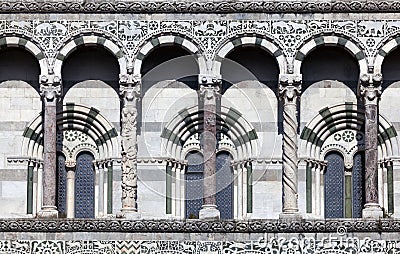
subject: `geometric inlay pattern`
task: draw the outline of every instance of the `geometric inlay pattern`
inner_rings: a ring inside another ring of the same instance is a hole
[[[0,253],[37,254],[127,254],[223,254],[262,254],[285,253],[339,253],[343,254],[380,253],[399,253],[400,249],[400,241],[372,240],[368,238],[362,239],[355,237],[347,238],[340,234],[331,238],[324,238],[319,240],[307,237],[286,239],[282,238],[277,239],[273,238],[266,240],[264,238],[254,241],[235,242],[231,241],[141,241],[128,240],[124,241],[105,240],[101,241],[91,240],[74,240],[70,241],[50,240],[41,241],[35,240],[30,241],[22,240],[0,241]]]

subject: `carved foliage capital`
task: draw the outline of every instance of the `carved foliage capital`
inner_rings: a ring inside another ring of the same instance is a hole
[[[200,97],[200,99],[207,101],[215,99],[219,97],[220,97],[220,87],[217,85],[213,85],[210,84],[206,85],[200,85],[199,93]]]
[[[295,103],[298,96],[300,95],[301,91],[301,83],[302,79],[301,75],[295,75],[291,74],[293,75],[282,75],[280,76],[279,89],[279,96],[281,100],[282,100],[286,103]]]
[[[65,166],[68,168],[74,168],[76,165],[76,161],[74,160],[66,160],[65,162]]]
[[[56,103],[57,99],[57,98],[61,97],[62,92],[61,79],[59,76],[53,75],[41,75],[40,78],[40,93],[42,97],[47,103],[52,102]]]
[[[364,98],[364,102],[367,104],[376,104],[382,92],[381,87],[382,79],[382,75],[380,74],[362,74],[360,80],[360,95]]]
[[[139,100],[141,93],[141,78],[132,74],[124,74],[120,75],[120,94],[123,99],[125,103],[136,102]]]

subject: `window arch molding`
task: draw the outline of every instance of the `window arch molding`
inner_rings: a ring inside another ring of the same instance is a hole
[[[324,207],[323,204],[324,197],[322,193],[323,180],[323,173],[327,166],[325,159],[326,155],[335,150],[339,152],[343,156],[345,168],[350,171],[354,166],[354,159],[357,154],[364,151],[364,110],[363,106],[352,103],[341,103],[323,109],[304,127],[300,136],[299,152],[301,157],[306,163],[306,212],[320,219],[323,214]],[[384,116],[379,115],[378,138],[378,159],[383,162],[398,157],[399,153],[398,140],[398,136],[394,127]],[[384,185],[392,186],[392,183],[384,181],[383,175],[385,171],[389,172],[386,164],[381,163],[379,181],[380,190],[384,190]],[[387,206],[393,202],[393,195],[388,194],[390,192],[380,191],[381,200],[386,200],[381,205],[389,210]]]
[[[217,129],[218,147],[217,152],[227,151],[232,156],[232,169],[234,181],[234,198],[233,218],[241,219],[248,216],[246,215],[252,212],[247,208],[252,207],[247,200],[252,200],[252,183],[250,182],[252,171],[250,161],[256,157],[258,149],[258,139],[256,131],[249,122],[245,119],[241,113],[233,108],[222,107],[217,118]],[[198,107],[192,107],[183,109],[166,124],[161,135],[162,139],[162,156],[169,157],[171,162],[167,164],[167,175],[166,188],[167,190],[166,213],[181,219],[185,218],[184,204],[183,200],[184,190],[184,173],[187,166],[186,155],[192,151],[201,151],[201,140],[200,136],[202,131],[203,119],[202,111],[198,111]]]

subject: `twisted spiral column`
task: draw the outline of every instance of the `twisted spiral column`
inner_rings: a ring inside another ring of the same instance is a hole
[[[294,76],[282,76],[280,83],[280,98],[283,103],[283,142],[282,149],[283,153],[282,184],[282,213],[279,218],[286,218],[288,215],[290,218],[301,217],[298,213],[298,158],[297,151],[298,153],[297,134],[298,125],[297,118],[297,102],[300,92],[300,77]]]

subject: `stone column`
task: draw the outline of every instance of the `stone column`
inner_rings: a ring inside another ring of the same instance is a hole
[[[297,100],[300,94],[301,86],[301,75],[280,75],[279,96],[283,104],[283,138],[282,149],[283,153],[282,184],[283,184],[282,191],[282,212],[279,217],[282,219],[299,219],[301,218],[298,207],[298,155],[297,132],[298,127],[297,114]]]
[[[220,96],[220,82],[216,78],[212,78],[208,76],[202,76],[200,79],[200,86],[199,95],[204,104],[203,113],[204,125],[202,144],[203,142],[204,172],[204,178],[203,182],[204,186],[203,205],[199,213],[199,218],[205,220],[218,220],[220,217],[220,213],[216,205],[216,147],[217,143],[216,134],[217,120],[216,118],[217,100]]]
[[[137,116],[138,118],[137,103],[140,98],[141,84],[140,77],[134,77],[132,74],[120,75],[120,93],[122,101],[121,122],[122,154],[122,199],[121,197],[122,205],[121,214],[118,216],[130,219],[138,219],[139,217],[137,206]]]
[[[67,173],[66,179],[67,177],[66,194],[66,214],[67,218],[74,218],[75,216],[75,206],[74,208],[75,202],[75,175],[76,161],[72,160],[67,160],[65,164]]]
[[[381,88],[382,76],[379,74],[365,74],[361,76],[360,85],[360,94],[363,98],[365,109],[365,177],[365,205],[362,213],[364,218],[379,218],[383,217],[383,211],[379,205],[378,190],[378,148],[377,150],[378,142],[378,103],[381,93]]]
[[[43,103],[44,118],[43,131],[44,129],[43,146],[44,146],[43,153],[43,194],[43,201],[41,211],[38,212],[38,217],[47,218],[54,218],[58,216],[58,211],[56,205],[56,126],[57,128],[56,119],[56,110],[57,102],[61,94],[61,82],[59,77],[54,75],[46,76],[44,75],[40,77],[40,91]]]

